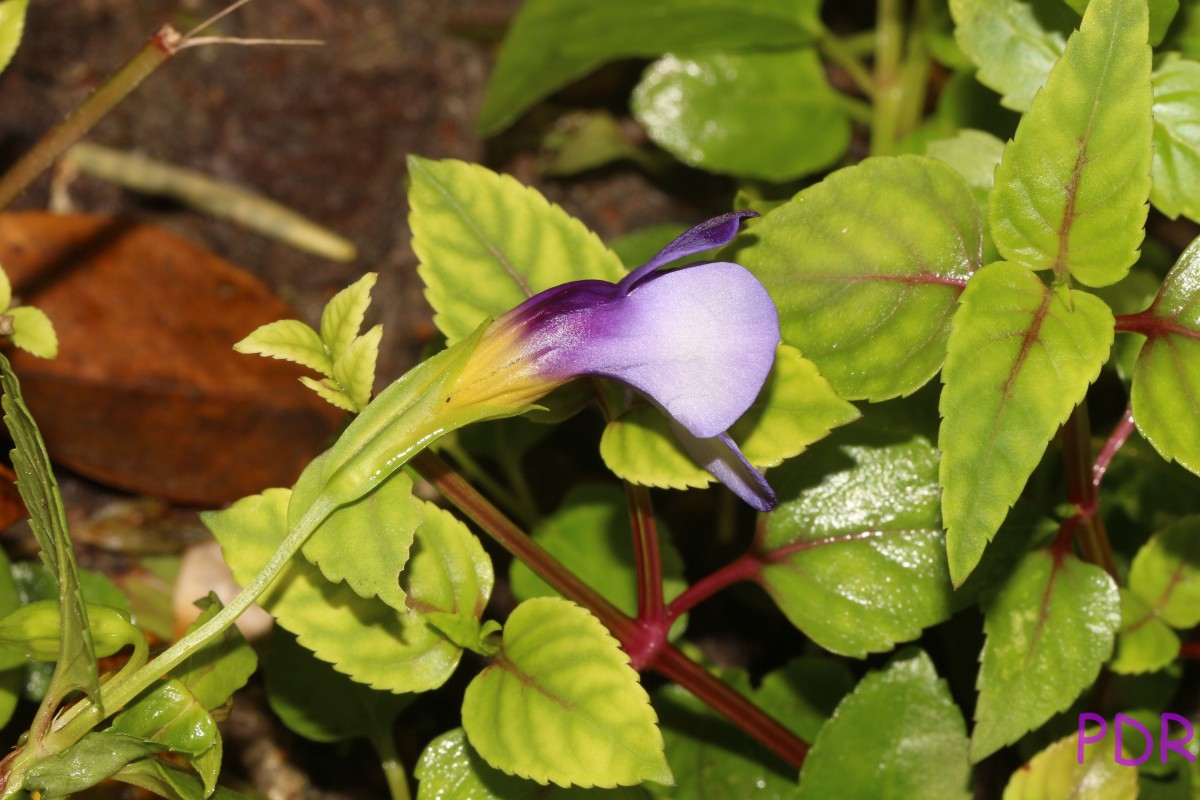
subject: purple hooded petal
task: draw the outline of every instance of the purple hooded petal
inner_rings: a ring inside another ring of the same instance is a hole
[[[648,276],[626,295],[590,307],[558,297],[550,305],[571,305],[569,313],[548,313],[527,344],[538,353],[538,369],[544,376],[565,379],[572,375],[593,374],[614,378],[646,395],[695,437],[710,438],[724,432],[747,410],[757,396],[772,365],[779,338],[778,314],[768,293],[753,275],[736,263],[714,262]]]
[[[777,501],[775,493],[762,474],[753,468],[726,432],[711,438],[697,438],[678,425],[672,424],[673,431],[684,450],[711,474],[725,485],[741,499],[758,511],[770,511],[776,507]]]
[[[619,285],[626,293],[641,279],[661,266],[684,257],[725,245],[735,237],[743,219],[760,216],[756,211],[745,210],[728,213],[708,220],[686,231],[669,244],[648,262],[625,276]]]

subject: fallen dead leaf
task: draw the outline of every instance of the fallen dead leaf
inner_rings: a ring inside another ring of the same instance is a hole
[[[297,383],[303,371],[289,364],[235,354],[232,345],[262,324],[298,315],[257,279],[189,241],[151,225],[109,217],[26,212],[0,215],[0,263],[11,277],[17,298],[45,310],[58,330],[59,358],[47,362],[17,351],[10,354],[27,402],[42,431],[52,458],[72,470],[108,485],[177,502],[213,506],[274,486],[290,486],[305,464],[331,442],[343,416]]]

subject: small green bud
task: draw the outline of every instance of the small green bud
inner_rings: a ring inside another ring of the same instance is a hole
[[[61,617],[59,602],[55,600],[42,600],[20,607],[0,620],[0,647],[38,661],[55,662],[59,656]],[[113,655],[124,647],[135,642],[140,633],[125,613],[112,607],[88,604],[87,610],[96,656],[101,658]]]

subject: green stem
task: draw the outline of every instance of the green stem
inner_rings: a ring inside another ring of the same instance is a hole
[[[900,80],[900,66],[903,53],[904,33],[903,10],[903,0],[878,0],[877,7],[874,113],[872,128],[871,155],[892,155],[896,142],[900,122],[903,87]]]
[[[110,77],[90,96],[67,117],[43,136],[25,156],[0,178],[0,210],[6,207],[72,145],[80,139],[145,79],[177,52],[182,41],[182,36],[169,25],[163,27],[142,46],[126,64]]]
[[[380,759],[381,764],[392,800],[411,800],[411,796],[407,772],[396,751],[391,730],[386,730],[371,737],[371,741]]]
[[[876,88],[871,73],[858,56],[843,40],[826,29],[822,28],[817,37],[815,44],[820,53],[830,61],[840,66],[854,82],[859,89],[868,98],[874,98]]]
[[[900,96],[896,134],[898,139],[902,139],[918,127],[923,116],[930,69],[930,61],[927,42],[929,21],[932,15],[930,0],[917,0],[914,18],[908,29],[905,47],[906,51],[900,73]]]

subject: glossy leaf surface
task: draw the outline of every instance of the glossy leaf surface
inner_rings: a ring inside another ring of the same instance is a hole
[[[1082,749],[1083,761],[1079,759],[1080,749],[1078,733],[1057,741],[1037,754],[1023,767],[1015,771],[1004,791],[1003,800],[1056,800],[1069,797],[1075,800],[1134,800],[1139,797],[1138,786],[1138,771],[1115,763],[1115,734],[1110,732],[1102,741],[1085,744]]]
[[[1180,654],[1180,638],[1166,623],[1159,619],[1155,608],[1133,592],[1121,589],[1122,621],[1117,640],[1115,653],[1109,667],[1112,671],[1123,674],[1137,674],[1156,671],[1165,668]]]
[[[1121,622],[1120,600],[1115,582],[1098,567],[1081,562],[1072,555],[1055,555],[1046,549],[1028,554],[1004,586],[984,603],[986,641],[980,660],[976,722],[971,745],[971,760],[979,760],[1066,709],[1094,680],[1112,652],[1114,636]]]
[[[1152,113],[1154,118],[1151,202],[1162,212],[1173,219],[1181,215],[1193,220],[1200,219],[1200,203],[1193,189],[1200,180],[1200,64],[1169,52],[1157,65],[1152,75],[1153,93]]]
[[[1151,606],[1154,617],[1177,629],[1188,629],[1200,623],[1200,517],[1193,516],[1178,520],[1157,533],[1140,549],[1133,561],[1129,576],[1129,589]]]
[[[181,754],[196,769],[207,793],[211,793],[216,784],[221,762],[222,740],[215,721],[191,693],[178,681],[170,680],[159,684],[141,696],[114,718],[111,731],[160,744],[173,752]]]
[[[498,658],[471,682],[463,700],[463,726],[473,747],[494,768],[542,783],[607,787],[635,785],[647,780],[670,785],[674,780],[663,754],[663,742],[648,696],[618,643],[595,617],[575,604],[559,598],[536,598],[520,604],[507,619]]]
[[[148,757],[167,748],[137,737],[106,730],[88,734],[66,750],[39,761],[26,775],[23,787],[26,791],[36,791],[47,797],[59,797],[82,791],[115,774],[127,764]]]
[[[1098,375],[1112,345],[1114,321],[1110,310],[1100,299],[1080,291],[1055,292],[1023,266],[1001,262],[987,266],[973,277],[964,294],[950,338],[940,405],[943,422],[940,430],[942,511],[947,531],[947,549],[952,579],[959,585],[971,572],[1042,457],[1048,443]]]
[[[870,159],[832,174],[763,218],[733,255],[765,284],[779,310],[783,341],[799,348],[843,398],[876,401],[909,394],[929,380],[942,365],[952,310],[970,274],[981,265],[982,227],[970,188],[950,166],[926,157],[905,156]]]

